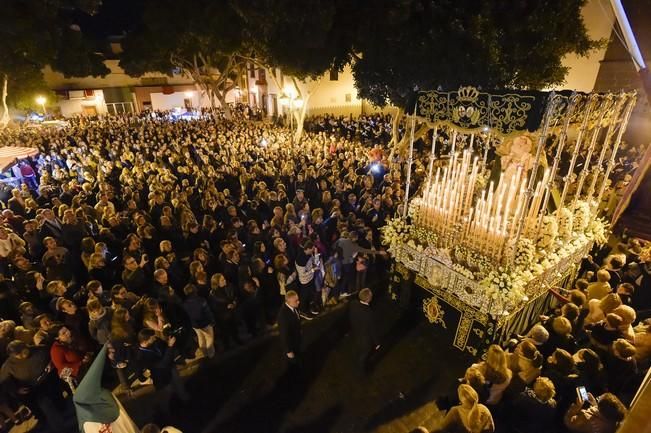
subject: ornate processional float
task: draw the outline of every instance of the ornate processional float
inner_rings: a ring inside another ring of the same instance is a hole
[[[486,343],[506,341],[513,333],[523,333],[551,304],[550,288],[561,287],[574,277],[581,261],[594,246],[607,240],[607,224],[602,217],[601,203],[607,190],[610,176],[616,163],[617,152],[636,99],[635,93],[607,94],[586,94],[571,92],[545,92],[503,91],[486,93],[470,86],[451,92],[434,91],[417,93],[414,111],[407,122],[412,139],[410,143],[404,215],[389,221],[382,234],[395,260],[394,284],[414,283],[428,292],[422,307],[430,321],[448,327],[450,321],[457,323],[453,346],[476,354]],[[416,183],[412,167],[414,160],[414,129],[417,121],[427,125],[431,132],[431,148]],[[412,198],[409,193],[415,184],[419,186]]]

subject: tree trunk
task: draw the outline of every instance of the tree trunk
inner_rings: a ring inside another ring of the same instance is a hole
[[[396,112],[393,117],[392,122],[392,137],[388,145],[390,149],[389,160],[390,165],[393,164],[393,160],[396,150],[399,146],[400,140],[398,135],[399,133],[399,124],[404,115],[404,111],[402,108],[396,107]]]
[[[8,75],[4,73],[3,78],[2,101],[3,109],[3,113],[0,119],[0,129],[6,128],[9,123],[10,119],[8,107],[6,102],[8,93]]]
[[[295,112],[296,127],[296,131],[294,137],[294,143],[299,143],[300,139],[301,139],[304,128],[304,121],[306,116],[308,104],[311,94],[308,93],[303,100],[303,104],[301,108]]]
[[[210,107],[210,111],[214,114],[217,107],[216,106],[215,95],[211,88],[207,88],[206,93]]]
[[[224,113],[224,117],[228,120],[232,120],[232,112],[229,105],[227,104],[226,99],[226,94],[220,90],[213,90],[214,93],[216,97],[219,101],[222,109]]]
[[[392,136],[391,140],[389,144],[390,147],[397,144],[399,141],[399,125],[404,115],[404,111],[402,108],[396,107],[396,112],[392,120]]]

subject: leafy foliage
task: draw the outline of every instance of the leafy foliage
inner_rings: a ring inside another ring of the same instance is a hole
[[[245,62],[240,56],[244,48],[243,27],[240,17],[226,0],[189,0],[182,2],[171,0],[145,0],[142,25],[136,30],[128,34],[123,43],[124,52],[121,57],[120,64],[128,74],[138,76],[148,72],[162,72],[171,75],[174,69],[179,69],[194,80],[210,98],[216,97],[224,104],[226,93],[237,85],[237,81]]]
[[[490,1],[472,0],[405,0],[397,2],[390,0],[377,0],[367,3],[359,14],[365,17],[360,23],[354,49],[361,54],[361,59],[354,63],[353,71],[360,95],[381,106],[390,101],[404,107],[411,92],[416,89],[451,89],[470,84],[486,88],[523,88],[538,89],[562,83],[568,69],[561,64],[564,56],[571,53],[586,54],[601,43],[589,39],[580,11],[586,0],[494,0]]]
[[[331,68],[340,69],[352,59],[352,43],[356,35],[358,2],[347,0],[233,0],[234,5],[246,26],[247,34],[247,43],[260,61],[268,66],[281,68],[285,74],[301,78],[316,78]]]
[[[28,92],[47,91],[43,79],[42,70],[47,65],[67,76],[105,75],[109,71],[102,62],[102,55],[96,54],[92,43],[79,31],[72,18],[72,11],[82,8],[87,13],[92,13],[100,3],[96,0],[4,0],[1,5],[0,14],[0,38],[3,42],[0,46],[0,79],[7,75],[9,82],[9,92],[8,101],[14,104],[23,99]]]

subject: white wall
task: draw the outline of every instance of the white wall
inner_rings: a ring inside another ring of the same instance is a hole
[[[184,100],[188,98],[192,100],[192,108],[198,108],[202,107],[206,108],[210,108],[210,102],[208,98],[200,92],[192,90],[191,95],[186,95],[187,90],[181,92],[175,92],[171,94],[164,94],[161,92],[154,92],[150,93],[152,109],[157,110],[169,110],[177,107],[184,108],[185,106]],[[226,96],[226,103],[232,103],[237,101],[237,95],[235,91],[229,91]],[[219,105],[219,101],[215,100],[218,107]]]
[[[350,66],[346,66],[343,71],[339,73],[337,81],[331,81],[329,72],[327,72],[317,80],[297,81],[302,95],[311,94],[308,103],[308,112],[312,113],[331,112],[343,114],[360,114],[362,101],[357,96],[352,73]],[[247,76],[249,92],[249,101],[254,102],[250,95],[255,95],[258,106],[262,103],[261,97],[263,92],[269,95],[276,95],[279,110],[283,109],[279,100],[280,96],[288,89],[293,88],[291,77],[283,76],[276,69],[276,79],[284,89],[279,89],[274,80],[266,74],[266,89],[262,86],[255,86],[256,78],[251,77],[247,70]],[[267,101],[267,113],[273,113],[273,102],[270,96]],[[345,101],[348,94],[350,101]]]
[[[153,110],[170,110],[176,107],[185,107],[184,100],[186,97],[183,92],[176,92],[172,94],[167,95],[159,92],[160,93],[152,93],[150,94],[152,106]]]
[[[354,80],[350,66],[346,66],[343,71],[339,73],[337,81],[330,81],[330,74],[326,73],[320,79],[310,99],[309,107],[311,110],[348,107],[352,108],[361,106],[361,101],[357,96],[357,90],[354,84]],[[345,100],[348,94],[349,100]]]
[[[82,115],[84,112],[84,107],[94,107],[98,115],[107,113],[107,108],[104,102],[103,90],[94,90],[94,97],[79,99],[59,100],[56,105],[60,108],[61,114],[65,117],[70,117]]]
[[[48,65],[43,70],[45,80],[49,88],[56,89],[65,88],[90,89],[112,87],[124,87],[137,86],[141,85],[141,78],[137,77],[132,77],[126,74],[123,69],[119,67],[119,60],[105,60],[105,64],[110,71],[108,75],[104,77],[94,77],[90,76],[65,78],[61,73],[53,71]],[[148,73],[141,76],[144,78],[164,77],[167,81],[167,85],[192,84],[192,80],[180,75],[168,76],[162,73]]]

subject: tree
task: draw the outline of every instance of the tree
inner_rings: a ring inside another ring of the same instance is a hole
[[[601,42],[589,39],[580,11],[586,0],[525,0],[517,2],[502,0],[487,2],[475,0],[403,1],[377,0],[362,13],[369,17],[361,23],[354,48],[363,55],[353,66],[357,86],[362,96],[381,106],[389,102],[404,108],[411,93],[416,89],[455,89],[462,85],[472,85],[488,89],[507,88],[539,89],[562,83],[567,72],[561,61],[565,55],[572,53],[586,55]]]
[[[245,26],[247,46],[252,58],[247,59],[260,67],[265,68],[268,76],[274,81],[278,89],[283,89],[283,85],[276,80],[275,69],[279,67],[285,77],[289,77],[289,87],[293,89],[302,102],[301,107],[289,114],[294,117],[297,127],[293,138],[297,143],[302,134],[304,120],[308,110],[310,97],[319,89],[319,79],[327,70],[334,69],[340,70],[353,59],[351,49],[356,27],[356,15],[352,11],[357,7],[355,1],[345,0],[231,0]]]
[[[119,63],[128,74],[138,76],[148,72],[161,72],[170,75],[175,68],[192,79],[211,102],[211,106],[215,106],[215,98],[219,101],[226,114],[230,119],[230,110],[226,101],[226,95],[237,86],[246,62],[241,55],[244,49],[243,28],[239,15],[233,10],[229,2],[225,0],[188,0],[181,2],[170,0],[146,0],[142,26],[137,30],[129,33],[123,43],[124,52]]]
[[[366,4],[357,12],[366,18],[360,21],[353,48],[360,55],[353,64],[353,72],[359,95],[380,107],[390,103],[398,107],[400,118],[414,90],[455,89],[463,85],[471,85],[487,89],[517,88],[524,89],[540,89],[562,83],[567,72],[561,61],[567,54],[574,53],[585,55],[602,42],[589,39],[580,11],[587,0],[524,0],[515,2],[507,0],[482,1],[478,0],[406,0],[398,2],[390,0],[375,0]],[[407,141],[394,136],[394,142]]]
[[[47,92],[43,77],[43,68],[47,65],[67,76],[105,75],[109,70],[103,65],[101,55],[95,53],[93,45],[83,34],[73,20],[74,12],[82,10],[86,13],[92,13],[99,4],[98,0],[4,0],[0,19],[0,38],[4,43],[0,45],[0,77],[2,88],[2,103],[3,113],[0,122],[0,128],[6,127],[9,122],[8,104],[16,106],[28,96],[32,99],[35,91]]]

